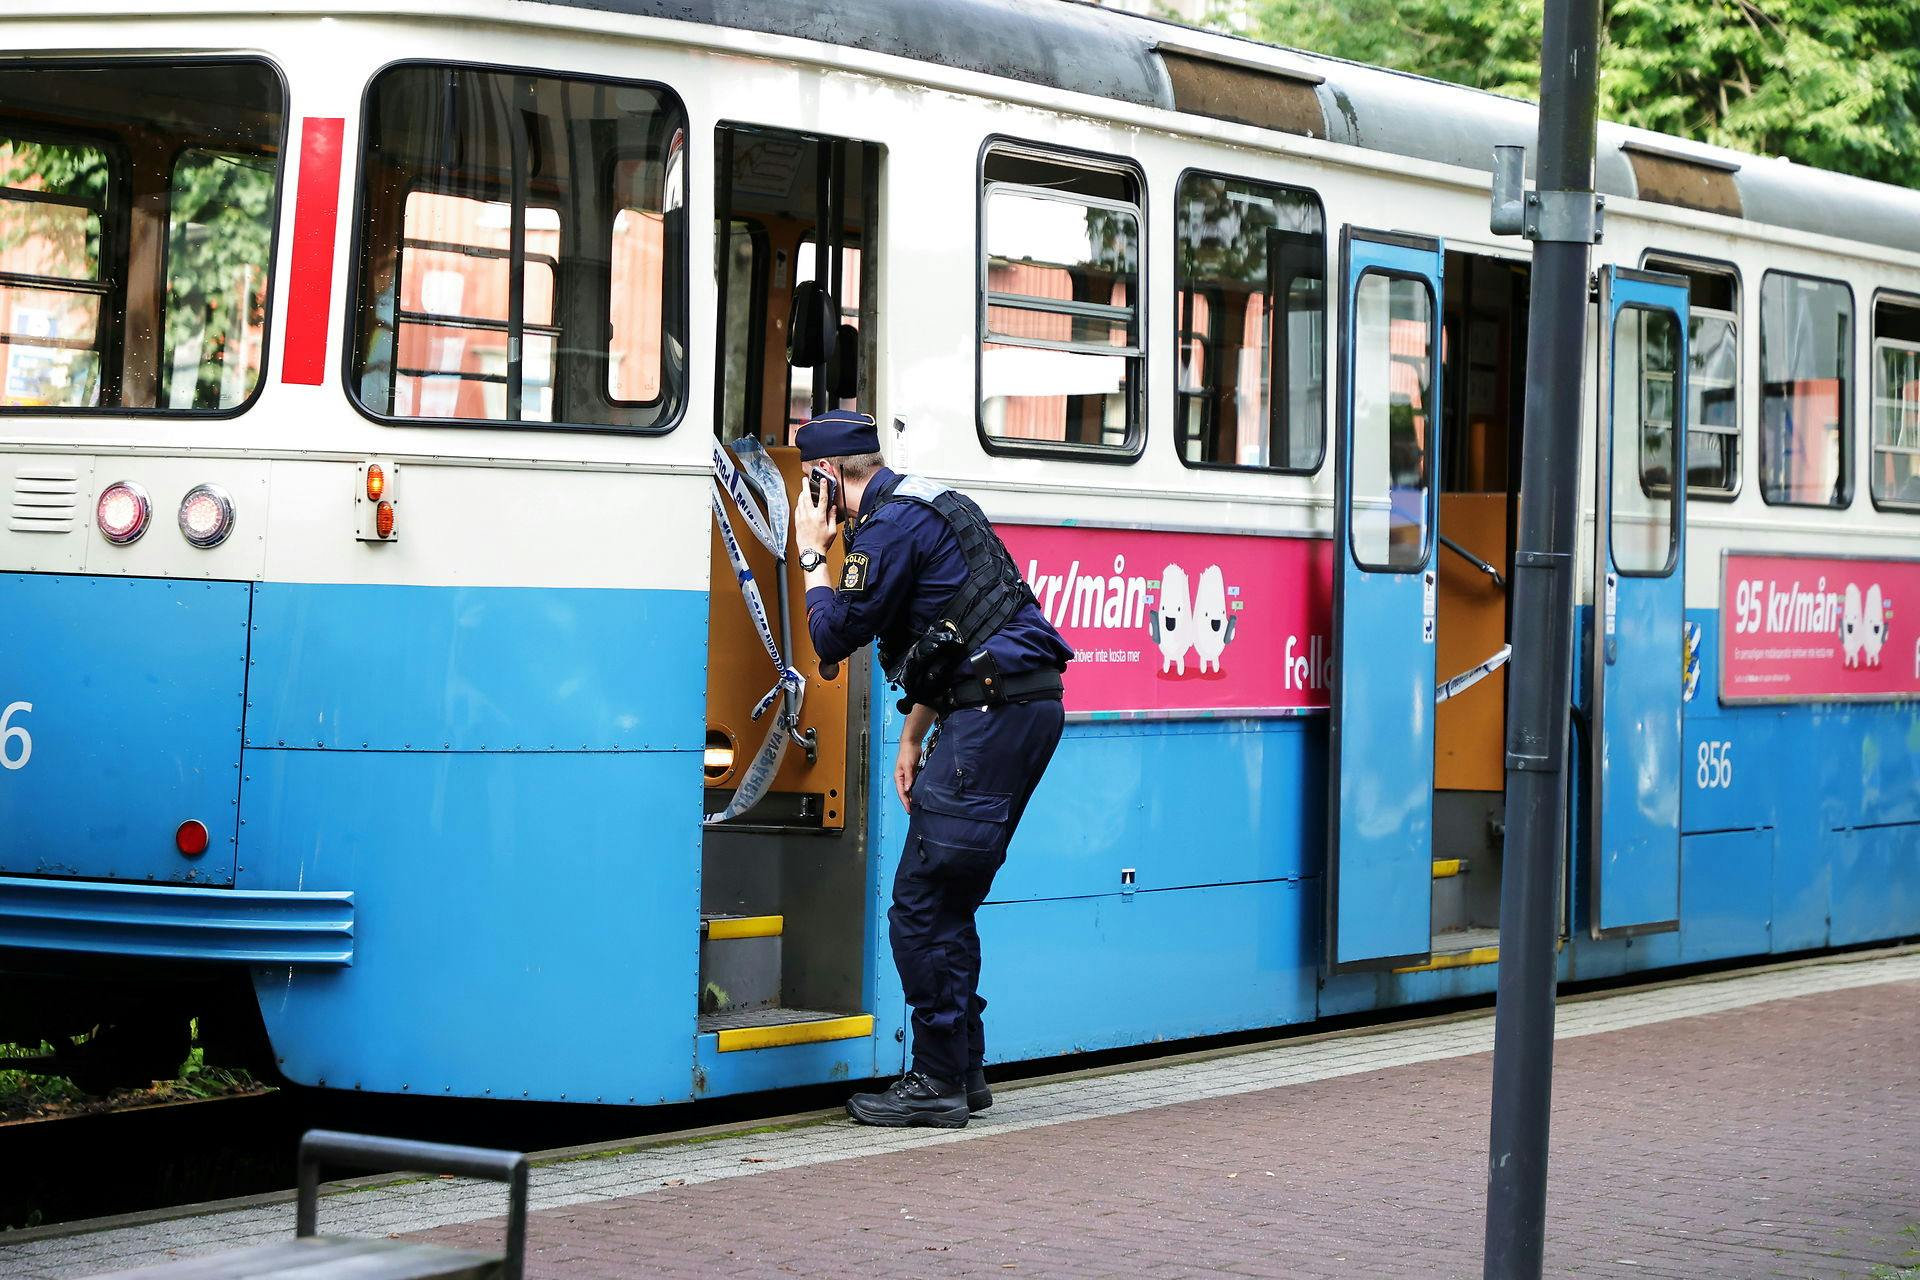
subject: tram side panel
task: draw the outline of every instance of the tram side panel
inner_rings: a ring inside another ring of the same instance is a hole
[[[260,1008],[281,1069],[299,1083],[394,1093],[651,1103],[691,1096],[695,971],[707,596],[703,581],[643,588],[270,580],[255,588],[237,888],[353,894],[352,963],[342,966],[263,965],[253,972]],[[496,506],[475,500],[496,477],[453,467],[408,467],[405,542],[365,554],[411,553],[422,577],[490,540],[474,522]],[[552,473],[540,481],[556,513],[639,505],[679,513],[695,529],[704,493],[687,481],[648,480],[649,495],[594,492],[617,478]],[[301,520],[299,491],[332,493],[326,465],[286,464],[276,478],[276,519]],[[704,576],[704,558],[692,548],[658,560]],[[555,555],[578,543],[542,538]]]

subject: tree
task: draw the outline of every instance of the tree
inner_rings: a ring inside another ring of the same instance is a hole
[[[1799,162],[1920,188],[1920,5],[1912,0],[1605,0],[1599,107],[1604,118],[1762,155],[1784,155]],[[1250,0],[1251,31],[1262,39],[1522,97],[1537,94],[1543,0],[1505,4],[1474,0],[1355,0],[1336,6],[1321,0]]]

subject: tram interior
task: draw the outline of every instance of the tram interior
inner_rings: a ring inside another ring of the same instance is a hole
[[[1437,673],[1443,682],[1485,661],[1511,639],[1511,585],[1523,406],[1529,275],[1525,262],[1449,250],[1445,267],[1441,454],[1436,637]],[[1504,667],[1437,707],[1435,718],[1433,892],[1433,954],[1455,956],[1496,945],[1504,826],[1504,735],[1507,673]]]
[[[862,1011],[866,853],[863,787],[868,695],[858,662],[823,670],[808,641],[804,577],[790,553],[783,591],[773,558],[733,515],[770,616],[786,610],[789,660],[807,679],[798,729],[767,795],[735,817],[706,825],[702,865],[700,1010],[702,1030],[765,1026]],[[719,331],[717,430],[723,443],[757,437],[779,468],[792,501],[804,480],[792,433],[813,414],[832,407],[872,411],[874,280],[862,257],[876,222],[880,148],[866,144],[775,130],[722,125],[717,131]],[[777,676],[743,601],[716,525],[712,550],[705,811],[725,812],[779,708],[750,715]],[[826,568],[836,575],[841,559],[837,545]]]

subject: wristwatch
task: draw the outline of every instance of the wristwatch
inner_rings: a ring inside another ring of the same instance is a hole
[[[825,556],[821,551],[811,548],[807,548],[802,550],[798,558],[799,565],[803,571],[810,572],[820,567],[825,561]]]

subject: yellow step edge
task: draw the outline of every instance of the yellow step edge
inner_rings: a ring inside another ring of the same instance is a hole
[[[1396,974],[1412,973],[1459,967],[1475,966],[1498,962],[1500,948],[1496,945],[1472,948],[1466,951],[1436,955],[1421,964],[1393,969]]]
[[[716,1033],[716,1049],[721,1053],[871,1037],[875,1018],[871,1015],[854,1015],[845,1017],[755,1027],[721,1030]]]
[[[781,937],[783,932],[784,917],[780,915],[718,918],[704,922],[707,938],[714,940],[728,940],[754,938]]]
[[[1432,875],[1433,879],[1450,878],[1460,875],[1465,870],[1465,860],[1458,858],[1447,858],[1443,859],[1434,859],[1432,863]]]

